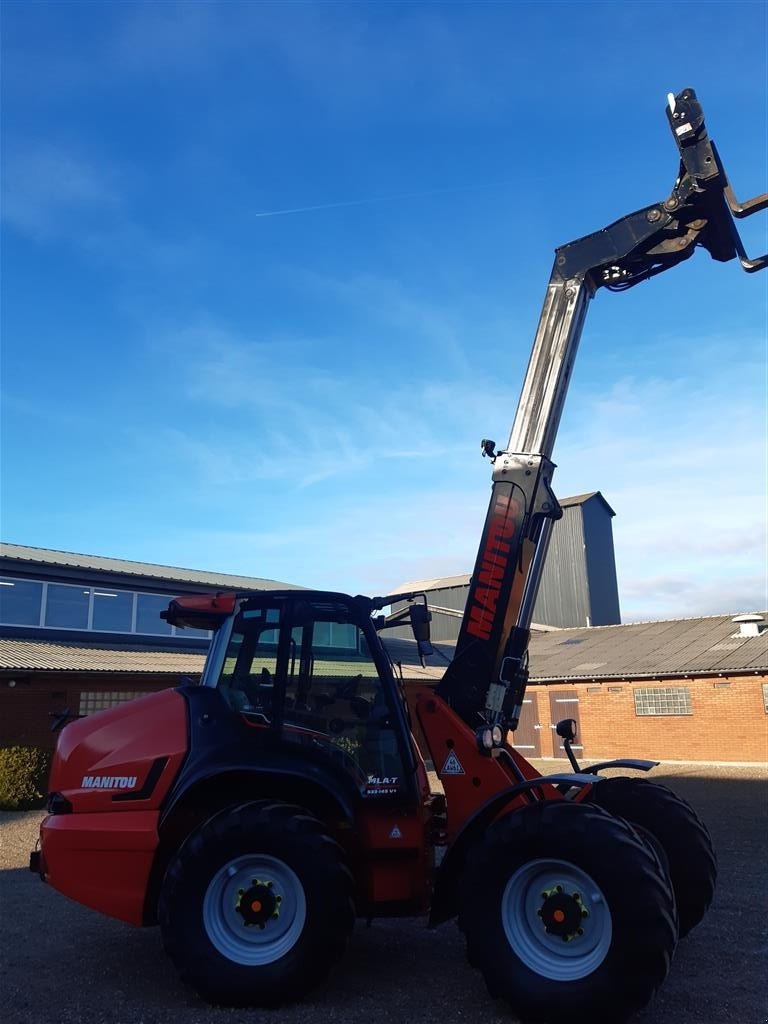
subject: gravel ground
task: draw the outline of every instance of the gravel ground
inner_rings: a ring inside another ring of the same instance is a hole
[[[7,1024],[203,1024],[224,1024],[233,1020],[287,1024],[395,1022],[513,1024],[512,1014],[488,996],[480,975],[467,965],[459,933],[452,922],[430,932],[420,921],[380,921],[367,928],[359,922],[348,953],[327,984],[303,1004],[277,1011],[211,1009],[182,985],[162,951],[157,929],[136,929],[81,907],[43,884],[26,869],[41,813],[0,813],[0,871],[2,1019]],[[768,1022],[768,935],[766,931],[765,838],[768,833],[768,770],[675,764],[652,773],[693,804],[710,827],[720,862],[720,882],[714,905],[704,922],[679,945],[670,975],[651,1007],[636,1017],[638,1024],[760,1024]]]

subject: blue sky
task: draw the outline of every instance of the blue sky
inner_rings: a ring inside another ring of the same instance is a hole
[[[664,112],[665,94],[693,85],[740,198],[766,190],[767,9],[763,3],[467,4],[3,3],[2,537],[11,542],[245,574],[357,592],[380,592],[405,580],[471,571],[487,503],[490,465],[479,457],[479,438],[507,439],[551,266],[553,248],[669,194],[678,167]],[[612,507],[623,619],[659,618],[766,608],[766,279],[711,261],[703,250],[686,264],[625,294],[600,293],[592,303],[556,450],[556,492],[562,496],[600,488]],[[765,213],[743,225],[748,249],[767,249]]]

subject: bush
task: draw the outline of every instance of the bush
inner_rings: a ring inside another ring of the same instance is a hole
[[[50,762],[50,756],[44,751],[33,747],[16,746],[0,749],[0,809],[9,810],[23,810],[41,807],[45,800]]]

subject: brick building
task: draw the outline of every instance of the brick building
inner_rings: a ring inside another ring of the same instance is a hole
[[[532,686],[527,696],[531,700],[520,735],[539,733],[542,756],[566,756],[552,726],[559,718],[576,717],[580,725],[578,741],[587,757],[639,756],[670,760],[768,762],[768,625],[763,614],[735,616],[724,615],[573,630],[548,631],[537,636],[531,651]]]
[[[575,753],[591,760],[626,755],[669,760],[768,762],[768,624],[763,614],[737,616],[725,615],[599,627],[562,629],[534,626],[530,646],[530,680],[515,744],[527,757],[567,757],[553,726],[562,718],[575,718],[579,724]],[[409,690],[436,683],[453,654],[452,646],[440,644],[432,665],[422,670],[413,657],[406,642],[400,639],[393,659],[401,662]]]

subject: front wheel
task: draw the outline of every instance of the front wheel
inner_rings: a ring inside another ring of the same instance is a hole
[[[459,924],[466,937],[470,962],[481,969],[491,995],[505,999],[524,1021],[618,1023],[646,1004],[667,974],[676,942],[674,896],[655,856],[628,824],[595,807],[553,801],[529,807],[498,820],[471,854],[461,883]]]
[[[717,872],[716,857],[708,830],[689,804],[663,785],[643,779],[616,777],[601,780],[590,791],[587,800],[627,820],[634,826],[648,833],[661,846],[676,897],[679,933],[681,938],[700,922],[711,903],[715,889]]]
[[[204,999],[217,1004],[273,1006],[297,1000],[322,980],[342,952],[354,922],[351,875],[345,864],[343,853],[318,820],[296,806],[263,801],[226,809],[204,824],[188,838],[167,870],[160,901],[159,916],[164,944],[181,975]]]

